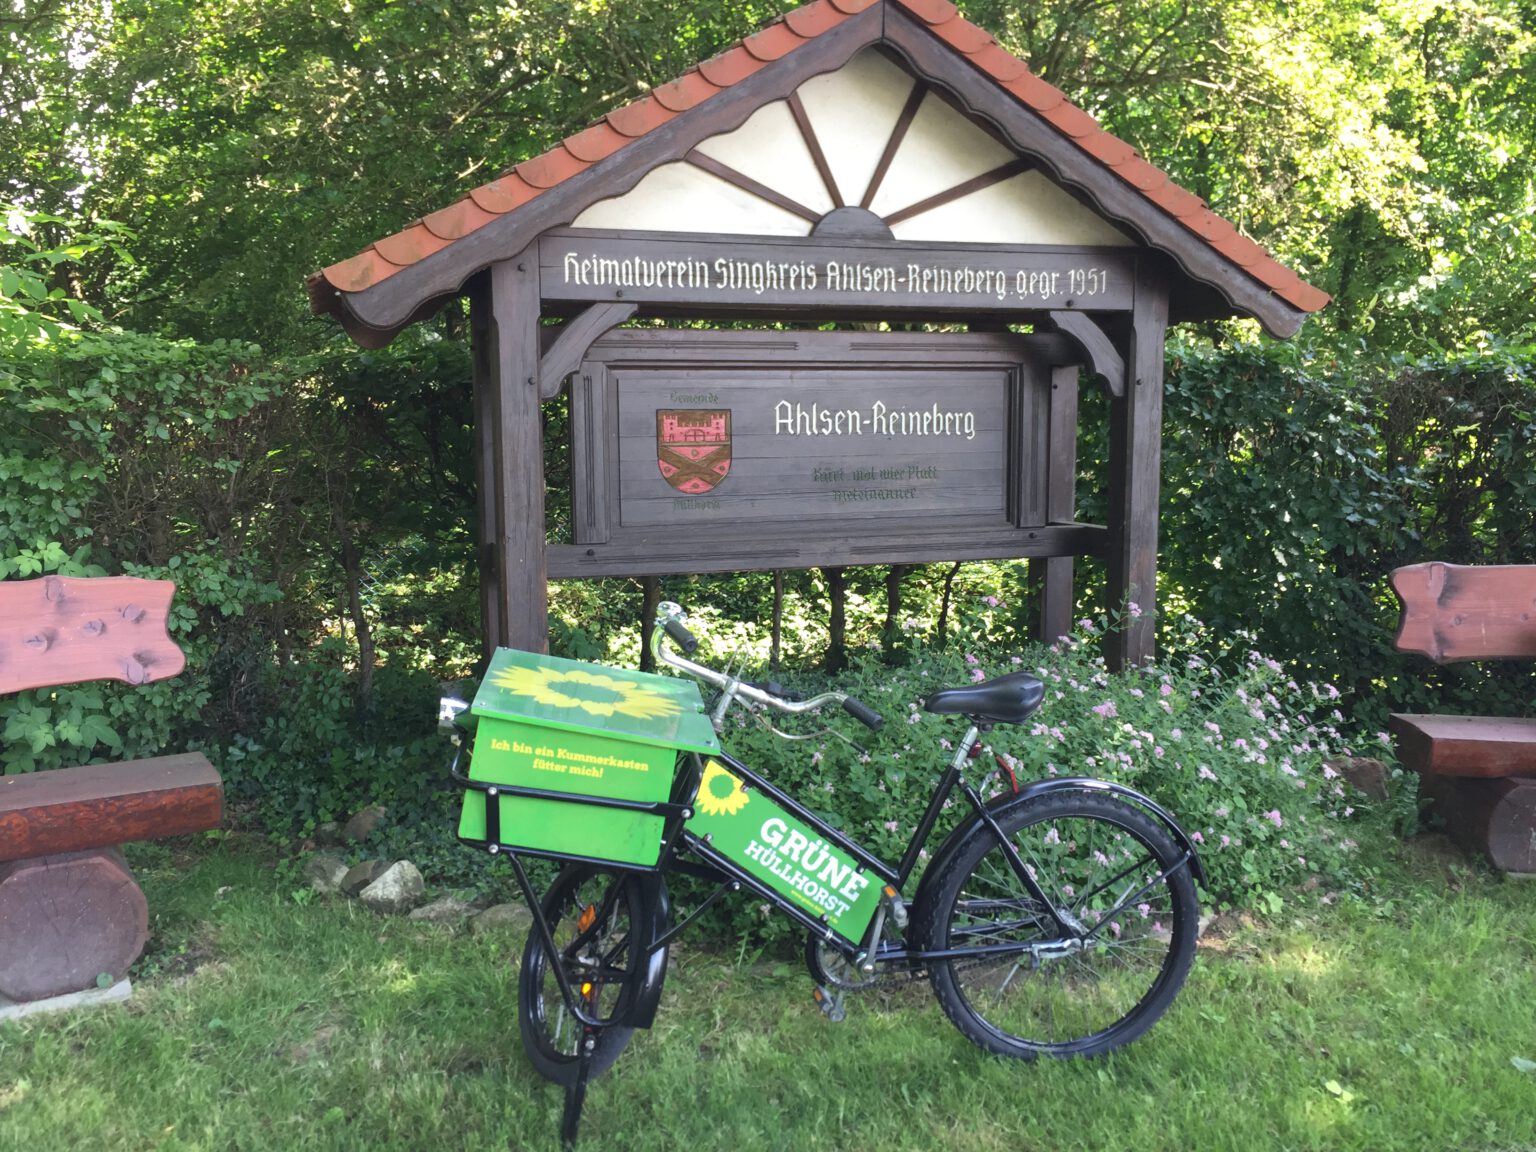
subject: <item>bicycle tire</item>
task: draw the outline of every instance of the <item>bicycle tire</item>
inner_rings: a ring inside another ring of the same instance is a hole
[[[946,1015],[965,1036],[986,1051],[1016,1058],[1098,1056],[1141,1037],[1169,1007],[1193,963],[1199,906],[1188,865],[1175,868],[1184,853],[1161,823],[1140,809],[1110,797],[1074,793],[1048,796],[1000,810],[994,817],[1048,896],[1092,935],[1076,952],[1010,866],[994,833],[980,822],[955,847],[917,917],[917,939],[930,951],[987,943],[1026,942],[1044,950],[1031,953],[937,961],[930,965],[931,985]]]
[[[652,938],[654,903],[646,898],[638,875],[579,863],[563,869],[545,895],[542,906],[566,975],[573,987],[586,989],[584,1010],[601,1021],[614,1021],[599,1029],[587,1076],[595,1078],[608,1070],[632,1038],[634,1028],[622,1023],[634,1000],[642,974],[643,950],[636,942]],[[536,927],[530,927],[518,979],[518,1013],[520,1030],[530,1062],[544,1079],[568,1087],[578,1076],[582,1026],[568,1010],[549,962],[550,958]]]

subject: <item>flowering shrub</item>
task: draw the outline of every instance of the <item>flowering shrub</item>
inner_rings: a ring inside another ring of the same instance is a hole
[[[1030,670],[1046,681],[1047,697],[1025,740],[1010,740],[1009,751],[1030,777],[1083,774],[1125,782],[1169,807],[1198,845],[1213,887],[1220,896],[1245,901],[1318,875],[1329,881],[1347,881],[1357,844],[1350,831],[1363,803],[1326,760],[1351,753],[1334,685],[1298,684],[1279,663],[1252,649],[1252,636],[1236,632],[1225,647],[1188,620],[1179,631],[1175,655],[1154,666],[1110,678],[1098,653],[1098,625],[1082,620],[1077,632],[1043,653],[1031,653]],[[1376,753],[1385,753],[1386,735],[1375,734]]]
[[[835,683],[883,713],[887,724],[877,735],[836,716],[824,720],[862,747],[821,731],[809,743],[788,744],[766,731],[755,717],[738,707],[725,734],[725,746],[888,861],[898,860],[965,725],[963,718],[925,713],[919,701],[936,689],[1028,670],[1047,685],[1045,702],[1028,724],[995,728],[969,776],[990,796],[1008,786],[1000,762],[1012,767],[1020,783],[1048,777],[1093,776],[1134,786],[1170,810],[1196,842],[1217,900],[1274,905],[1278,893],[1318,875],[1329,889],[1351,882],[1357,847],[1353,828],[1363,817],[1363,802],[1324,760],[1350,752],[1332,685],[1299,685],[1278,663],[1251,649],[1251,638],[1238,633],[1223,643],[1189,620],[1175,630],[1176,644],[1159,664],[1116,676],[1108,674],[1098,649],[1105,621],[1085,620],[1062,642],[1007,653],[978,643],[968,649],[912,650],[904,667],[888,667],[871,645]],[[957,793],[939,827],[940,835],[966,812],[967,805]],[[826,686],[822,678],[806,677],[794,686],[809,694]],[[994,597],[975,606],[984,617],[999,608]]]

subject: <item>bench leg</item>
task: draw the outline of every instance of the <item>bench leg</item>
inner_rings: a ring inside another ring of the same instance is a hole
[[[1444,819],[1449,833],[1463,848],[1485,855],[1494,868],[1507,873],[1536,874],[1536,778],[1510,777],[1487,779],[1426,774],[1421,777],[1421,795],[1434,801],[1432,810]]]
[[[98,977],[105,973],[115,981],[121,979],[142,951],[147,937],[147,904],[119,849],[111,848],[23,859],[0,865],[0,991],[0,996],[19,1003],[97,987]]]

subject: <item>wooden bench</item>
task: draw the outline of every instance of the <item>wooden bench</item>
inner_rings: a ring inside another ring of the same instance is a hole
[[[94,988],[103,973],[118,981],[142,951],[148,932],[147,905],[117,846],[129,841],[195,832],[216,826],[222,818],[222,780],[202,754],[193,753],[0,777],[0,988],[0,998],[21,1003]],[[88,579],[47,577],[0,583],[0,694],[111,678],[138,685],[176,676],[186,659],[166,630],[174,583],[125,577]]]
[[[1454,839],[1468,849],[1485,854],[1494,867],[1510,873],[1536,874],[1536,719],[1465,716],[1393,714],[1388,722],[1402,763],[1420,774],[1421,794],[1432,801]],[[1420,653],[1439,664],[1480,659],[1536,659],[1536,566],[1463,566],[1427,562],[1394,570],[1390,580],[1402,604],[1402,617],[1395,645],[1401,650]]]

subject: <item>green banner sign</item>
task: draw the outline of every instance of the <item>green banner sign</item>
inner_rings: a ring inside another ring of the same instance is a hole
[[[861,941],[879,904],[883,885],[880,877],[860,867],[849,855],[760,790],[753,789],[715,759],[708,759],[695,803],[695,813],[686,826],[691,833],[709,839],[710,846],[781,895],[852,942]]]

